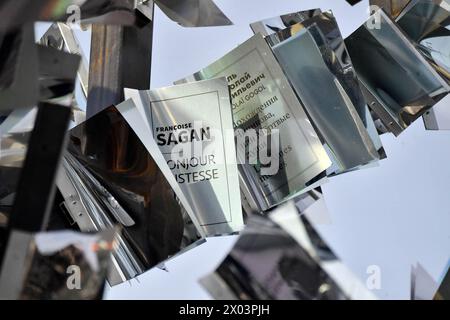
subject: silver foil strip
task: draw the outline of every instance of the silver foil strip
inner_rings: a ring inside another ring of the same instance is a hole
[[[212,0],[155,0],[155,2],[162,11],[172,20],[184,27],[197,27],[220,26],[232,25],[232,22],[228,18],[215,4]]]
[[[266,38],[269,43],[273,45],[272,49],[282,68],[303,104],[307,113],[320,137],[333,162],[333,166],[326,171],[328,175],[346,172],[377,161],[385,156],[379,136],[359,86],[358,80],[337,24],[331,12],[325,12],[273,34]]]
[[[380,8],[384,9],[387,14],[391,17],[393,18],[397,17],[411,0],[370,0],[369,2],[372,7],[375,8],[380,9]]]
[[[278,224],[269,218],[254,214],[248,221],[247,226],[240,236],[237,242],[229,254],[213,274],[200,280],[201,283],[215,299],[264,300],[270,299],[285,300],[323,300],[332,299],[342,300],[348,298],[335,282],[307,251],[286,231]]]
[[[81,199],[84,208],[89,216],[89,220],[75,220],[84,222],[80,226],[90,227],[99,230],[118,224],[123,227],[121,235],[123,241],[113,256],[117,272],[110,279],[112,285],[132,278],[154,266],[202,242],[203,233],[190,208],[187,212],[184,208],[186,202],[181,203],[176,196],[180,192],[175,192],[166,178],[167,174],[160,169],[159,164],[148,151],[122,115],[115,107],[110,107],[70,130],[70,141],[65,164],[65,172],[73,188],[67,188],[64,194],[65,199],[71,199],[69,191],[75,189],[77,199]]]
[[[370,291],[369,291],[363,282],[355,276],[351,270],[336,256],[332,250],[316,230],[316,224],[330,223],[322,220],[325,218],[317,216],[321,214],[318,210],[327,210],[319,204],[323,201],[323,195],[315,190],[314,195],[317,201],[305,209],[299,203],[289,202],[281,206],[270,212],[269,217],[293,237],[326,272],[336,283],[348,299],[355,300],[373,300],[378,298]]]
[[[250,24],[251,29],[255,34],[259,33],[263,35],[263,36],[267,36],[278,32],[309,19],[322,13],[321,9],[312,9],[310,10],[300,11],[298,12],[286,14],[266,19],[256,22]]]
[[[420,0],[412,0],[396,19],[397,24],[407,35],[413,42],[417,49],[437,72],[448,82],[450,82],[450,17],[450,2],[445,0],[426,1]],[[435,106],[423,115],[425,126],[428,130],[450,130],[450,114],[447,107],[440,104]]]
[[[188,200],[207,236],[213,236],[234,233],[240,231],[243,226],[243,221],[240,196],[236,191],[239,187],[239,180],[233,131],[233,123],[228,85],[225,78],[220,78],[147,91],[141,91],[129,89],[125,89],[125,98],[132,98],[147,123],[149,136],[155,139],[169,167],[172,171],[182,191]],[[133,128],[139,124],[132,124]]]
[[[111,229],[100,233],[92,234],[82,234],[71,231],[61,231],[35,234],[18,231],[13,231],[1,270],[0,281],[0,299],[13,300],[19,299],[24,300],[66,300],[70,299],[93,300],[101,300],[103,291],[105,278],[109,267],[109,255],[114,246],[116,231]]]
[[[400,133],[441,99],[449,92],[450,88],[446,81],[435,71],[394,22],[385,14],[383,10],[379,10],[372,15],[370,19],[345,40],[346,45],[359,78],[362,88],[370,107],[374,110],[389,130],[396,135]]]
[[[35,106],[39,97],[38,72],[38,55],[36,46],[34,43],[34,29],[33,24],[26,24],[20,28],[9,32],[0,32],[0,53],[2,57],[2,61],[0,61],[0,112],[12,110],[15,108],[23,108]]]
[[[194,75],[177,82],[178,83],[223,77],[227,78],[231,91],[233,117],[237,136],[241,138],[253,132],[260,145],[247,147],[246,143],[237,143],[237,150],[241,183],[241,189],[247,199],[251,199],[250,203],[256,204],[254,211],[259,212],[264,211],[278,204],[302,190],[322,176],[322,173],[332,164],[317,135],[305,113],[303,107],[295,95],[269,47],[259,33],[214,63]],[[262,174],[259,166],[248,161],[251,154],[256,152],[257,148],[268,150],[264,134],[260,134],[265,129],[268,134],[279,134],[271,141],[279,141],[279,157],[271,161],[279,159],[279,167],[271,174]]]

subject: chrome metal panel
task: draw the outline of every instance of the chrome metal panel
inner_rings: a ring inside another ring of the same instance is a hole
[[[135,257],[139,263],[133,270],[140,273],[156,265],[184,249],[197,242],[202,234],[176,198],[174,192],[163,173],[133,130],[115,107],[109,107],[71,130],[70,134],[69,155],[66,159],[76,174],[72,175],[79,185],[79,193],[83,194],[92,206],[88,211],[92,220],[97,221],[99,230],[106,226],[124,221],[107,210],[108,206],[99,197],[99,188],[93,178],[111,195],[130,217],[134,224],[123,227],[122,237],[125,244],[124,249],[129,248],[131,252],[124,252],[129,256]],[[137,275],[131,273],[126,279]]]
[[[172,20],[185,27],[195,27],[218,26],[232,25],[232,23],[216,5],[212,0],[155,0],[155,2],[162,11]]]
[[[243,191],[252,193],[245,196],[255,199],[259,207],[257,211],[264,211],[305,188],[308,184],[330,166],[331,162],[307,117],[301,105],[274,57],[269,47],[260,34],[254,36],[219,60],[195,74],[176,83],[207,79],[223,76],[228,79],[231,91],[234,122],[235,129],[241,129],[245,131],[250,128],[258,129],[279,130],[280,147],[283,152],[280,162],[280,169],[276,175],[262,177],[256,165],[250,165],[243,159],[237,159],[247,164],[240,166],[241,181],[244,185]],[[237,145],[238,155],[245,152],[245,144]]]
[[[207,289],[214,289],[209,292],[216,298],[225,296],[242,300],[257,299],[303,300],[308,299],[348,299],[344,293],[306,250],[285,230],[272,220],[266,217],[255,215],[250,218],[246,228],[229,254],[215,272],[213,278],[208,277],[205,284]]]
[[[410,41],[388,16],[381,10],[373,15],[369,20],[351,35],[345,41],[359,78],[366,91],[366,96],[370,102],[368,106],[377,105],[383,112],[374,109],[390,131],[392,127],[399,128],[392,131],[397,134],[423,114],[449,92],[450,88],[444,80],[428,63],[416,49]]]
[[[413,0],[409,4],[401,13],[396,20],[398,25],[408,36],[413,42],[417,49],[440,75],[450,83],[450,2],[445,0],[426,1],[418,0]],[[447,105],[439,104],[426,112],[423,116],[425,127],[429,130],[450,130],[450,112]]]
[[[13,231],[0,277],[0,299],[19,299],[28,300],[32,299],[55,300],[61,299],[65,300],[70,299],[101,299],[103,290],[105,277],[109,266],[109,255],[114,245],[115,237],[115,232],[113,228],[102,233],[92,234],[81,234],[70,231],[64,231],[34,234],[17,231]],[[77,277],[77,271],[79,282],[70,280]]]
[[[300,24],[296,24],[268,37],[268,42],[274,44],[272,48],[281,66],[304,106],[306,111],[324,144],[334,165],[327,171],[328,175],[342,173],[379,160],[384,154],[381,142],[359,86],[358,81],[336,22],[331,13],[327,12],[315,16]]]
[[[271,18],[266,19],[250,24],[251,28],[255,34],[260,33],[264,36],[267,36],[278,32],[298,23],[301,23],[313,17],[322,13],[321,9],[312,9],[310,10],[301,11],[278,16]]]
[[[228,85],[225,78],[221,78],[146,91],[141,91],[126,89],[125,98],[133,98],[140,111],[150,126],[148,133],[155,139],[168,165],[188,200],[206,234],[210,236],[233,233],[242,229],[243,223],[240,195],[235,192],[239,187],[239,182],[234,139],[229,139],[230,133],[233,138],[233,123]],[[200,140],[195,139],[191,140],[192,134],[196,135]],[[202,133],[206,133],[204,138]]]

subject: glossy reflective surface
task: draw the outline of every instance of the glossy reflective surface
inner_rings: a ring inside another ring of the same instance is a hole
[[[310,10],[303,11],[282,15],[267,19],[262,20],[251,24],[250,26],[255,34],[260,33],[264,36],[270,35],[278,32],[298,23],[301,23],[317,15],[320,15],[322,11],[319,9],[314,9]]]
[[[155,139],[168,165],[189,202],[206,234],[210,236],[233,233],[238,231],[243,227],[243,223],[240,196],[235,190],[239,190],[239,181],[235,147],[233,136],[233,123],[228,85],[225,78],[219,78],[147,91],[127,90],[124,96],[133,98],[149,126],[147,134]]]
[[[114,198],[127,214],[127,221],[135,222],[124,226],[122,235],[125,243],[144,271],[151,268],[198,240],[197,229],[176,198],[174,192],[154,160],[131,128],[115,107],[110,107],[81,124],[70,131],[69,153],[77,161],[71,161],[72,168],[77,163],[87,170],[88,174],[82,172],[79,165],[77,172],[84,185],[96,185],[96,181]],[[99,214],[106,215],[105,219],[115,224],[123,221],[104,209],[104,203],[99,206],[97,201],[92,201],[97,207]],[[96,179],[89,181],[89,174]],[[93,191],[93,187],[86,190]]]
[[[247,198],[253,199],[257,204],[256,212],[266,210],[303,189],[329,167],[331,162],[297,98],[264,39],[259,34],[254,36],[216,62],[183,81],[190,81],[215,78],[221,76],[225,76],[230,84],[234,122],[235,129],[243,129],[238,133],[239,137],[253,130],[267,129],[269,133],[278,131],[280,148],[279,169],[275,175],[262,175],[259,166],[250,163],[248,149],[245,143],[237,143],[238,160],[245,165],[240,165],[241,187]]]
[[[70,231],[31,234],[15,231],[11,236],[5,261],[0,278],[0,299],[41,300],[60,300],[73,299],[90,300],[101,299],[105,279],[109,265],[109,255],[113,247],[115,236],[115,230],[110,230],[95,234],[82,234]]]
[[[169,18],[185,27],[194,27],[217,26],[231,25],[232,23],[225,15],[215,4],[212,0],[185,0],[181,1],[177,0],[156,0],[155,2],[158,6]]]
[[[449,92],[449,86],[427,62],[389,17],[382,10],[372,16],[368,22],[363,25],[349,37],[345,41],[359,78],[366,91],[366,96],[370,105],[389,129],[398,134]]]
[[[300,99],[305,107],[306,111],[329,153],[330,157],[333,161],[333,167],[328,170],[327,174],[341,173],[377,160],[384,155],[380,140],[359,86],[358,81],[336,22],[331,13],[324,13],[317,15],[301,24],[297,24],[269,36],[269,42],[274,44],[273,49],[274,53]]]
[[[398,25],[408,36],[415,44],[417,48],[432,66],[450,83],[450,2],[445,0],[426,1],[422,0],[413,0],[405,9],[397,19],[396,21]]]
[[[345,295],[314,259],[292,237],[277,224],[270,219],[259,216],[254,216],[248,220],[248,225],[229,255],[222,263],[213,275],[202,279],[202,283],[215,298],[231,298],[244,300],[253,299],[286,299],[290,300],[317,299],[347,299]],[[227,295],[223,296],[224,291]]]

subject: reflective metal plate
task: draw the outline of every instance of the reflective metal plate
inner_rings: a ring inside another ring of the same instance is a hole
[[[221,78],[157,89],[149,91],[141,91],[126,89],[125,94],[126,98],[132,98],[149,125],[148,135],[155,139],[168,165],[188,200],[206,234],[211,236],[236,232],[243,228],[243,223],[240,196],[236,191],[239,187],[239,182],[233,131],[233,123],[228,85],[225,78]]]
[[[70,130],[69,155],[67,159],[71,168],[76,172],[74,181],[79,181],[79,193],[88,192],[84,195],[94,207],[89,211],[97,229],[100,230],[109,223],[116,224],[124,221],[105,210],[105,204],[91,196],[100,190],[95,181],[105,189],[118,203],[110,202],[116,208],[121,207],[134,224],[123,227],[122,237],[125,244],[124,248],[130,248],[129,255],[138,263],[124,270],[124,278],[128,279],[158,264],[198,241],[201,237],[202,233],[177,199],[166,177],[133,130],[115,107],[110,107]],[[131,274],[126,274],[127,269]]]
[[[447,83],[441,77],[427,62],[390,18],[381,10],[375,13],[369,20],[345,40],[349,52],[370,107],[375,111],[390,131],[397,135],[446,95],[450,89]]]
[[[331,13],[327,12],[315,16],[301,24],[297,24],[269,36],[269,42],[274,44],[273,49],[274,53],[300,99],[305,107],[306,111],[323,142],[333,162],[333,167],[327,170],[327,174],[342,173],[378,160],[384,156],[384,152],[372,118],[359,86],[358,81],[336,22]]]
[[[241,187],[247,198],[253,199],[257,205],[256,211],[264,211],[303,189],[330,166],[331,162],[320,142],[303,109],[264,39],[259,34],[254,36],[219,60],[192,76],[178,82],[183,82],[207,79],[223,76],[227,78],[231,90],[233,115],[235,129],[242,129],[246,134],[254,130],[266,129],[270,132],[278,132],[280,146],[279,169],[275,175],[261,176],[259,167],[253,164],[248,164],[247,157],[249,153],[245,143],[237,144],[238,160],[246,165],[240,165]],[[241,154],[245,154],[246,159],[239,159]]]

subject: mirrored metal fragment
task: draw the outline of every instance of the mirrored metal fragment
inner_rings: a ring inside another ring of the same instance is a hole
[[[446,273],[442,278],[441,283],[440,282],[439,288],[434,296],[434,300],[450,300],[450,270],[448,267]]]
[[[239,187],[239,182],[233,131],[233,123],[228,85],[225,78],[220,78],[147,91],[140,91],[127,89],[125,93],[126,98],[133,98],[148,126],[148,135],[155,139],[169,167],[187,198],[206,234],[210,236],[233,233],[239,231],[243,227],[243,223],[240,196],[236,191]]]
[[[34,127],[29,139],[25,158],[18,182],[15,199],[10,218],[8,222],[8,230],[15,229],[30,232],[37,232],[45,229],[48,222],[55,193],[55,180],[59,166],[63,151],[66,147],[67,143],[66,135],[70,118],[70,109],[66,107],[46,102],[39,103]]]
[[[254,210],[258,212],[264,211],[292,196],[313,182],[330,166],[331,162],[297,98],[264,39],[259,34],[254,36],[216,62],[192,76],[177,83],[214,78],[222,76],[227,78],[231,90],[232,106],[237,142],[237,148],[242,192],[258,206]],[[257,158],[259,162],[253,161]]]
[[[410,2],[397,18],[396,21],[398,25],[408,36],[413,42],[417,49],[440,75],[449,82],[450,80],[450,40],[450,3],[444,0],[430,1],[415,0]],[[428,130],[450,130],[450,113],[447,107],[447,103],[440,103],[429,110],[423,115],[425,126]]]
[[[372,7],[377,10],[381,8],[385,10],[385,11],[390,17],[394,18],[398,16],[405,7],[412,0],[370,0],[369,2]]]
[[[450,111],[448,107],[450,102],[450,96],[447,96],[440,101],[434,106],[426,112],[423,116],[425,127],[428,130],[450,130]]]
[[[79,55],[67,53],[54,48],[38,45],[39,67],[39,77],[40,99],[42,101],[47,101],[71,107],[73,99],[73,95],[75,87],[75,83],[80,62],[80,57]]]
[[[217,6],[212,0],[155,0],[155,2],[162,11],[172,20],[184,27],[199,27],[232,25],[232,23],[226,16]]]
[[[78,76],[84,96],[87,97],[88,87],[88,64],[84,55],[81,49],[81,46],[76,37],[72,29],[69,25],[62,23],[53,23],[47,31],[41,38],[39,42],[42,45],[61,50],[63,50],[70,53],[79,55],[81,58],[80,65],[78,71]]]
[[[326,171],[328,175],[342,173],[377,161],[384,156],[382,144],[359,86],[358,80],[336,22],[330,11],[318,14],[302,23],[297,24],[273,34],[268,37],[268,42],[273,44],[273,51],[290,82],[304,106],[306,111],[321,139],[333,162],[333,166]]]
[[[15,108],[22,108],[35,106],[38,100],[39,93],[38,86],[38,57],[35,43],[34,42],[34,31],[33,24],[27,24],[20,28],[9,32],[0,32],[0,55],[2,58],[0,62],[0,110],[11,110]]]
[[[423,0],[412,0],[406,8],[401,13],[396,20],[397,24],[407,35],[411,39],[418,50],[438,73],[446,80],[450,83],[450,2],[446,0],[437,0],[433,1]]]
[[[33,234],[20,231],[13,231],[1,271],[0,280],[0,299],[43,300],[64,300],[71,299],[94,300],[101,299],[103,291],[105,279],[109,265],[109,255],[114,246],[115,236],[114,229],[100,233],[94,234],[82,234],[71,231],[63,231]]]
[[[321,201],[319,198],[315,203],[303,210],[299,210],[299,205],[291,201],[284,204],[278,207],[269,214],[270,219],[275,222],[295,239],[309,254],[327,273],[335,282],[349,299],[356,300],[371,300],[376,299],[375,295],[370,291],[366,287],[362,280],[357,278],[349,268],[335,255],[333,251],[319,234],[316,229],[316,225],[324,223],[323,217],[316,217],[321,213],[317,210],[322,210],[327,208],[320,207]],[[316,193],[316,196],[321,196]]]
[[[9,211],[12,206],[21,170],[24,162],[29,139],[34,126],[35,117],[37,112],[37,108],[20,108],[13,110],[0,125],[0,206],[9,207]]]
[[[123,245],[117,255],[126,255],[116,259],[117,263],[125,261],[125,265],[119,265],[116,269],[119,275],[115,284],[134,277],[194,244],[201,239],[202,233],[195,219],[189,215],[178,200],[166,177],[133,130],[115,107],[110,107],[77,126],[70,131],[69,155],[66,156],[66,173],[76,189],[80,198],[86,200],[85,205],[95,230],[102,230],[112,224],[121,224],[123,228],[122,237]]]
[[[362,88],[370,107],[375,111],[390,131],[398,135],[414,121],[421,116],[447,94],[450,88],[446,82],[427,62],[390,18],[380,9],[363,25],[345,40],[350,55],[361,84]]]
[[[87,1],[71,0],[41,0],[37,1],[15,0],[5,0],[2,4],[2,9],[0,13],[0,32],[5,31],[12,30],[26,23],[38,21],[54,21],[89,24],[93,23],[97,24],[139,25],[143,19],[148,19],[146,14],[140,14],[143,11],[142,6],[147,6],[142,1],[128,0],[91,0]]]
[[[313,9],[309,10],[301,11],[278,16],[271,18],[266,19],[250,24],[251,29],[255,34],[260,33],[264,36],[267,36],[285,29],[294,25],[302,22],[322,13],[321,9]]]
[[[424,267],[419,263],[416,264],[411,267],[411,300],[432,300],[434,296],[437,291],[439,286],[436,282]]]
[[[271,219],[255,215],[250,218],[246,228],[242,233],[231,252],[213,274],[202,279],[201,283],[215,299],[238,299],[242,300],[259,299],[307,300],[338,299],[347,299],[346,295],[339,288],[336,284],[299,243],[287,232]]]
[[[86,114],[87,118],[112,105],[117,105],[124,101],[124,88],[130,88],[142,90],[146,90],[150,89],[151,68],[153,25],[152,20],[139,28],[128,26],[106,25],[94,25],[92,29],[91,46],[91,52],[89,70],[89,84]]]

